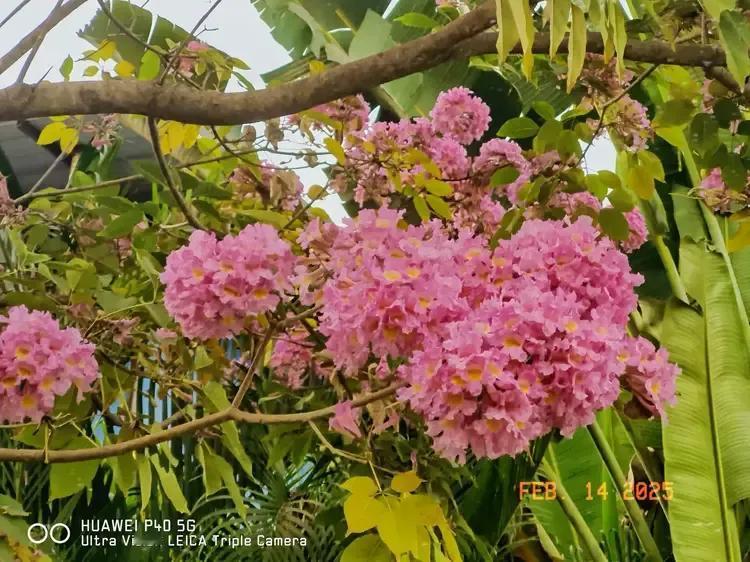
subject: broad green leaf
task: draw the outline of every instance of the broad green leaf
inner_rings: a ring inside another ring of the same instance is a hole
[[[261,222],[269,224],[281,228],[285,226],[289,221],[289,217],[279,212],[263,209],[249,209],[245,210],[240,210],[236,212]]]
[[[726,10],[732,10],[736,5],[736,0],[702,0],[701,3],[711,18],[717,21],[719,20],[721,14]]]
[[[493,173],[490,179],[490,184],[492,187],[506,185],[514,182],[519,177],[520,173],[518,169],[511,165],[501,167]]]
[[[737,531],[732,506],[750,494],[750,452],[746,446],[746,429],[750,423],[750,409],[745,398],[750,392],[750,363],[730,278],[723,259],[700,244],[685,241],[681,244],[691,246],[695,251],[681,253],[681,271],[688,268],[694,277],[691,291],[703,293],[694,295],[703,306],[703,316],[694,309],[673,302],[667,307],[662,332],[662,341],[669,351],[671,359],[683,370],[677,381],[678,404],[668,410],[669,421],[664,427],[665,480],[672,482],[674,494],[669,511],[675,557],[679,560],[705,559],[740,560]],[[682,264],[683,260],[692,260],[693,264]]]
[[[188,505],[175,474],[172,470],[163,468],[160,463],[156,454],[150,458],[157,473],[163,492],[170,501],[176,510],[181,513],[189,513],[189,509]]]
[[[739,12],[727,10],[721,13],[719,20],[719,36],[727,57],[727,66],[732,75],[739,84],[744,84],[747,77],[750,73],[750,58],[747,53],[750,46],[750,27],[744,14]]]
[[[746,221],[741,223],[738,229],[727,242],[727,250],[732,253],[737,252],[750,246],[750,221]],[[748,288],[750,288],[750,283],[748,283]],[[746,302],[748,300],[742,299]]]
[[[344,551],[341,556],[340,562],[393,562],[394,559],[388,548],[378,536],[374,534],[370,534],[355,539]]]
[[[500,137],[508,137],[513,139],[530,137],[536,134],[539,129],[538,125],[531,119],[527,117],[518,117],[507,120],[501,127],[496,135]]]
[[[692,100],[686,99],[674,99],[658,106],[656,114],[653,123],[654,127],[666,127],[681,126],[689,122],[695,110]]]
[[[56,463],[51,465],[49,478],[50,484],[50,500],[62,498],[70,496],[88,487],[93,479],[99,467],[99,460],[91,460],[82,462],[68,463]],[[75,448],[91,446],[89,442],[82,437],[75,439],[68,444],[68,448]]]
[[[221,424],[222,432],[222,441],[234,456],[245,471],[248,476],[252,477],[252,462],[241,443],[237,426],[234,421],[229,421]],[[230,407],[230,402],[226,396],[226,392],[222,385],[212,380],[204,386],[203,391],[213,406],[214,411],[218,411]]]
[[[22,504],[8,495],[0,494],[0,514],[7,515],[14,517],[24,517],[30,514],[24,510]]]
[[[586,46],[587,40],[585,16],[583,10],[572,3],[571,8],[572,17],[569,38],[569,46],[567,76],[567,92],[572,91],[582,70],[586,52]]]
[[[629,168],[627,172],[627,182],[629,187],[642,199],[650,199],[655,192],[654,178],[651,172],[644,166],[640,165],[636,165]]]
[[[235,479],[235,473],[228,461],[219,455],[215,454],[210,448],[206,446],[204,451],[205,467],[211,472],[218,474],[226,487],[234,503],[238,513],[244,519],[247,514],[247,507],[239,487]],[[210,484],[215,485],[215,480]],[[209,493],[207,488],[207,494]]]

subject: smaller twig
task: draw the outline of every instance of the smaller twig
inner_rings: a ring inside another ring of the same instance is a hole
[[[193,214],[187,203],[182,195],[175,185],[160,146],[159,137],[155,119],[150,116],[147,120],[153,149],[158,164],[167,186],[184,215],[187,221],[196,229],[202,230],[203,226]]]
[[[14,203],[19,203],[28,199],[43,185],[43,183],[63,159],[69,155],[66,152],[62,151],[39,179],[31,188],[28,192],[20,196],[14,200]]]
[[[232,402],[232,408],[239,408],[245,395],[249,389],[251,382],[256,370],[262,359],[267,346],[271,339],[275,330],[275,327],[272,323],[267,330],[265,336],[257,349],[250,366],[249,366],[237,392]]]
[[[223,0],[216,0],[212,6],[208,9],[198,21],[194,27],[183,40],[178,47],[173,55],[168,62],[164,70],[158,80],[158,84],[163,84],[164,81],[185,48],[190,41],[194,39],[197,31],[200,27]]]
[[[16,80],[16,85],[22,84],[31,65],[38,52],[41,45],[49,30],[38,35],[30,52],[23,64],[19,74]],[[50,15],[54,14],[59,9],[63,2],[63,0],[58,0]]]
[[[32,0],[22,0],[0,23],[0,29],[21,10]]]
[[[582,163],[588,151],[604,126],[605,114],[607,110],[619,101],[633,89],[642,82],[658,68],[659,64],[655,64],[641,74],[634,80],[618,95],[603,106],[600,112],[600,117],[591,140],[584,149],[581,156],[578,160],[578,164]]]
[[[300,321],[315,315],[315,314],[321,310],[322,305],[318,305],[303,312],[292,316],[286,317],[285,319],[278,323],[278,328],[283,328],[288,326],[298,321]]]

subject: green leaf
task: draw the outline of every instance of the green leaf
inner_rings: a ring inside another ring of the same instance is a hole
[[[550,19],[550,42],[549,53],[550,57],[554,57],[560,44],[564,38],[567,29],[570,12],[570,0],[548,0]]]
[[[738,121],[742,119],[742,115],[736,103],[727,99],[723,98],[716,101],[713,106],[713,113],[721,127],[727,128],[732,121]]]
[[[284,227],[289,221],[289,217],[279,212],[262,209],[248,209],[246,210],[239,210],[238,213],[264,223],[270,224],[279,228]]]
[[[152,484],[152,471],[148,456],[145,454],[138,454],[136,457],[141,504],[141,512],[145,513],[150,501]]]
[[[572,19],[569,37],[568,67],[567,72],[567,92],[572,91],[582,70],[586,52],[587,37],[585,16],[583,10],[573,3],[571,6]]]
[[[734,10],[726,10],[721,13],[719,20],[719,36],[727,58],[727,67],[732,75],[739,84],[745,84],[745,80],[750,73],[750,58],[747,51],[750,46],[750,28],[744,14]]]
[[[74,62],[71,56],[69,54],[61,65],[59,69],[60,73],[66,81],[69,80],[74,66]]]
[[[511,165],[501,167],[493,173],[490,179],[490,185],[493,187],[505,185],[512,183],[519,177],[520,173],[518,169]]]
[[[416,211],[422,222],[427,222],[430,218],[430,211],[424,198],[421,194],[416,194],[413,198],[413,203]]]
[[[554,120],[556,116],[556,112],[553,106],[549,103],[545,101],[541,100],[536,101],[532,102],[531,107],[536,113],[542,117],[545,121]]]
[[[340,562],[393,562],[394,558],[387,547],[377,535],[373,534],[369,534],[358,538],[351,542],[341,555]]]
[[[135,226],[143,220],[143,214],[141,210],[132,210],[118,217],[108,224],[98,234],[99,237],[107,239],[119,238],[130,234]]]
[[[157,473],[163,492],[170,501],[176,510],[181,513],[189,513],[189,507],[174,472],[170,469],[163,468],[160,463],[157,455],[152,455],[151,460],[152,464]]]
[[[0,494],[0,514],[8,515],[14,517],[24,517],[30,514],[23,509],[23,505],[8,495]]]
[[[532,51],[532,47],[535,35],[535,31],[531,9],[529,2],[522,0],[507,0],[507,4],[514,20],[523,52],[522,67],[524,75],[530,80],[532,76],[534,58]]]
[[[646,200],[651,198],[655,192],[654,178],[651,172],[645,167],[641,165],[637,165],[628,169],[627,176],[627,182],[629,187],[641,198]]]
[[[146,50],[141,60],[141,63],[138,72],[138,80],[153,80],[159,75],[160,71],[161,59],[156,53],[150,50]]]
[[[718,135],[719,127],[714,117],[708,114],[702,113],[698,113],[693,119],[690,126],[688,139],[690,147],[700,155],[704,156],[713,152],[720,143]]]
[[[438,22],[432,18],[424,14],[416,12],[410,12],[398,17],[394,20],[405,26],[409,27],[425,29],[430,29],[439,26]]]
[[[444,219],[451,219],[453,215],[453,211],[449,204],[439,197],[428,193],[425,197],[426,200],[431,209],[439,216]]]
[[[747,171],[744,166],[740,155],[735,153],[729,153],[725,162],[721,169],[721,174],[722,178],[728,187],[739,192],[745,188],[747,180]]]
[[[675,492],[669,510],[675,559],[719,559],[733,561],[741,560],[733,506],[750,495],[750,451],[746,445],[746,429],[750,423],[750,409],[745,398],[750,392],[750,361],[744,339],[731,280],[724,260],[700,243],[682,241],[680,256],[680,271],[692,271],[691,295],[702,304],[703,316],[693,308],[673,302],[666,309],[661,340],[668,350],[671,358],[683,370],[677,381],[678,404],[668,410],[669,422],[663,426],[665,465],[665,480],[671,482]]]
[[[639,164],[645,168],[654,179],[663,182],[665,181],[665,172],[661,160],[653,153],[647,150],[642,150],[638,152],[638,158]]]
[[[324,143],[329,152],[336,158],[337,163],[341,166],[346,166],[346,155],[342,146],[340,142],[333,138],[328,137],[324,139]]]
[[[428,191],[434,195],[441,197],[449,196],[453,194],[453,187],[449,183],[433,178],[425,181],[425,187]]]
[[[501,126],[497,134],[498,137],[521,138],[526,138],[535,135],[539,129],[538,125],[531,119],[527,117],[517,117],[508,120]]]
[[[98,460],[69,463],[56,463],[51,465],[49,478],[50,482],[50,494],[49,499],[52,500],[70,496],[88,487],[93,479],[98,469],[99,464]]]
[[[629,235],[629,228],[628,223],[622,212],[614,208],[605,208],[600,211],[598,218],[599,223],[604,233],[611,238],[618,241],[626,240]]]
[[[509,4],[509,0],[496,0],[496,19],[498,23],[498,36],[496,46],[500,63],[505,62],[509,53],[519,41],[519,33],[512,16]]]
[[[663,104],[657,106],[657,112],[653,124],[656,127],[667,127],[680,126],[689,122],[695,109],[692,100],[686,99],[676,99],[670,100]]]
[[[193,363],[193,367],[197,370],[202,369],[211,365],[215,362],[213,360],[209,355],[204,345],[199,345],[196,349],[195,355]]]

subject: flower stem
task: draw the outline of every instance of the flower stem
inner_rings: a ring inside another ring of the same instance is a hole
[[[622,500],[627,511],[634,529],[647,555],[650,562],[662,562],[662,557],[638,504],[634,499],[627,499],[622,495],[627,485],[624,474],[604,434],[596,421],[587,428],[618,490],[618,494]]]
[[[658,234],[652,237],[652,241],[664,266],[667,277],[675,297],[687,304],[690,302],[683,282],[681,278],[676,264],[669,249],[664,242],[663,236]]]
[[[541,467],[548,480],[554,482],[556,491],[556,498],[566,516],[582,541],[584,547],[588,555],[588,559],[594,562],[607,562],[607,558],[601,549],[597,540],[592,531],[587,524],[577,506],[568,493],[563,484],[561,478],[546,459],[541,462]]]

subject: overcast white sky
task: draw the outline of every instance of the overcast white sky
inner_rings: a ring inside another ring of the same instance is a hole
[[[285,50],[274,41],[267,26],[261,19],[249,0],[224,0],[209,17],[204,26],[217,31],[206,31],[200,38],[226,52],[245,61],[252,69],[245,74],[257,88],[263,86],[260,74],[281,66],[290,60]],[[37,81],[48,72],[46,79],[52,81],[63,80],[57,68],[69,54],[74,59],[91,46],[75,34],[93,18],[98,6],[96,0],[90,0],[48,34],[27,75],[27,83]],[[146,0],[134,2],[188,30],[192,29],[201,16],[210,8],[214,0]],[[32,0],[27,6],[0,30],[0,53],[5,53],[41,21],[56,4],[55,0]],[[589,150],[588,169],[614,169],[614,149],[608,141],[599,141]],[[324,183],[323,173],[318,170],[300,170],[300,175],[306,186],[316,183]],[[345,215],[336,198],[328,198],[322,205],[336,221]],[[0,88],[15,82],[24,59],[0,76]],[[18,4],[20,0],[0,0],[0,21]],[[72,79],[82,79],[80,73],[86,65],[78,64]]]

